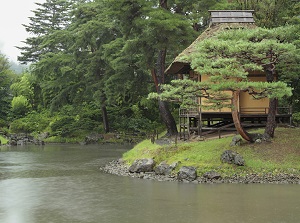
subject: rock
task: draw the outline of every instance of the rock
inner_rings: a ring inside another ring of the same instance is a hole
[[[265,133],[263,134],[258,133],[254,133],[249,135],[251,136],[251,137],[255,143],[270,142],[272,141],[272,139],[269,135]]]
[[[167,175],[171,174],[172,170],[174,170],[176,166],[172,165],[169,165],[164,161],[158,165],[154,168],[155,173],[158,175]]]
[[[237,136],[234,136],[230,144],[230,146],[240,146],[241,142],[242,142],[242,138],[240,136],[236,135]]]
[[[85,139],[85,143],[88,144],[94,144],[98,142],[100,140],[104,139],[104,136],[101,134],[93,133],[91,134],[86,136]]]
[[[262,143],[262,140],[261,139],[257,139],[256,138],[255,143],[260,144],[258,143]]]
[[[13,146],[21,145],[21,146],[29,144],[44,145],[44,141],[39,140],[34,138],[33,136],[25,134],[26,133],[21,133],[19,134],[12,134],[8,136],[9,140],[9,141],[8,145]]]
[[[153,172],[153,169],[155,165],[155,163],[154,159],[148,158],[144,158],[146,159],[139,159],[135,160],[131,166],[129,168],[129,172],[133,173],[148,172]]]
[[[223,163],[227,163],[232,164],[234,162],[234,158],[236,154],[236,153],[231,150],[227,150],[223,152],[221,156],[221,160]]]
[[[221,177],[222,176],[218,173],[214,171],[211,171],[207,172],[202,176],[208,179],[220,179]]]
[[[177,162],[175,162],[170,165],[170,166],[172,169],[173,170],[182,162],[179,161]]]
[[[234,164],[240,166],[244,166],[245,164],[245,162],[243,158],[240,154],[236,154],[234,158]]]
[[[240,166],[244,166],[245,164],[245,162],[242,156],[236,152],[235,152],[231,150],[227,150],[223,152],[221,156],[221,161],[224,163],[234,164]]]
[[[38,136],[38,139],[42,141],[50,136],[50,133],[48,132],[42,132],[44,133],[40,133]]]
[[[177,174],[178,180],[184,181],[185,180],[190,181],[194,181],[197,177],[196,168],[191,166],[182,166]]]

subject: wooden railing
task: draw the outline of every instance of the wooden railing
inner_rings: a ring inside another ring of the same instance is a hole
[[[250,114],[268,114],[269,108],[270,107],[243,107],[239,109],[241,114],[247,113]],[[292,114],[292,110],[291,107],[277,107],[277,114]]]
[[[243,114],[268,114],[269,108],[267,107],[243,107],[241,108],[240,109],[240,113]],[[183,109],[179,109],[179,115],[182,116],[194,116],[199,115],[200,111],[199,108],[195,107],[193,108]],[[278,107],[277,110],[277,114],[292,114],[292,110],[291,107]]]
[[[188,116],[188,115],[192,116],[199,115],[199,109],[196,107],[192,108],[184,109],[179,109],[179,115],[182,116]]]
[[[268,107],[241,107],[240,109],[240,113],[243,114],[267,114],[269,109]]]

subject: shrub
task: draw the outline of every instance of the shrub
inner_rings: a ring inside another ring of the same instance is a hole
[[[50,118],[47,112],[38,113],[36,112],[32,112],[25,116],[25,117],[14,120],[10,125],[10,131],[15,133],[24,132],[39,132],[43,131],[48,127],[50,122]]]
[[[26,97],[21,95],[21,96],[14,97],[12,100],[12,111],[15,116],[24,116],[29,110],[31,106],[30,105]]]
[[[297,126],[299,126],[300,122],[300,112],[296,112],[298,113],[294,113],[292,116],[293,123]]]
[[[69,135],[73,130],[74,132],[73,126],[72,126],[75,121],[76,120],[72,117],[66,116],[65,117],[61,117],[61,118],[53,122],[50,127],[54,135],[59,135],[64,136],[62,137]]]

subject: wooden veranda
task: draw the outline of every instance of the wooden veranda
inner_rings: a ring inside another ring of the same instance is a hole
[[[214,133],[218,133],[220,139],[222,132],[235,131],[234,123],[233,122],[231,112],[201,112],[201,109],[197,108],[191,108],[187,109],[179,109],[179,133],[180,139],[185,140],[189,139],[191,135],[196,135],[200,137],[204,137],[210,134]],[[264,127],[266,124],[268,113],[268,107],[263,108],[259,107],[255,108],[241,108],[240,119],[244,128]],[[277,107],[276,122],[279,123],[287,123],[291,125],[292,112],[290,107]]]

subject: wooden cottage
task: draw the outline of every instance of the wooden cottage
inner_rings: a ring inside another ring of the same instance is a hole
[[[166,74],[174,75],[178,75],[179,78],[187,77],[196,81],[206,81],[209,77],[205,75],[201,75],[192,70],[190,66],[190,62],[181,55],[189,55],[195,53],[195,46],[198,42],[211,37],[222,31],[229,29],[241,28],[254,29],[256,28],[253,16],[253,10],[211,10],[211,19],[209,27],[188,47],[180,54],[175,59],[166,70]],[[234,130],[234,126],[230,108],[225,108],[218,110],[212,110],[204,109],[202,105],[206,102],[204,99],[198,98],[199,106],[194,108],[186,109],[180,109],[179,115],[180,135],[181,138],[189,138],[191,133],[202,136],[216,131],[220,133],[221,130]],[[269,102],[268,98],[254,100],[253,97],[246,92],[241,92],[238,101],[239,106],[238,110],[240,115],[240,119],[244,127],[259,126],[265,125],[268,112]],[[290,121],[291,113],[289,108],[278,108],[277,115],[277,121]],[[253,72],[248,75],[250,81],[266,81],[266,75],[262,71],[258,72]]]

